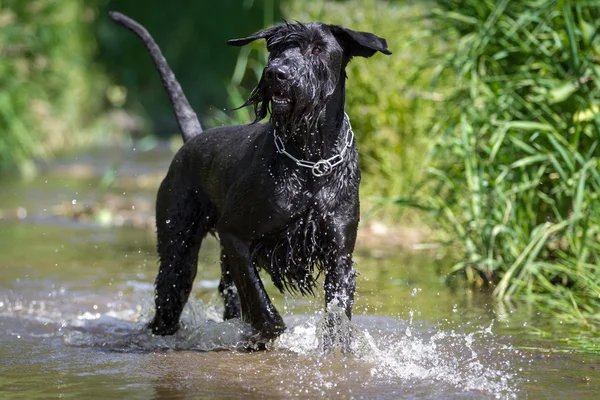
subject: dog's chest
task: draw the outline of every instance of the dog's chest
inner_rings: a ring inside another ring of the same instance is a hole
[[[294,224],[298,221],[305,219],[307,215],[312,215],[311,219],[319,220],[324,207],[324,202],[330,190],[312,179],[302,171],[286,171],[286,173],[278,175],[274,174],[268,176],[257,185],[255,192],[256,197],[248,201],[254,205],[252,212],[246,217],[257,222],[256,234],[261,236],[288,230],[290,225]]]
[[[344,204],[350,204],[343,200],[357,199],[357,189],[339,176],[335,175],[323,178],[316,178],[303,173],[302,171],[288,173],[283,180],[274,179],[275,189],[272,193],[272,201],[270,205],[270,217],[278,223],[271,225],[270,230],[254,237],[251,248],[255,265],[266,268],[269,272],[275,285],[282,291],[287,288],[292,291],[310,292],[314,286],[315,270],[321,270],[326,262],[331,246],[333,220],[338,212],[344,213]]]
[[[314,184],[307,178],[305,174],[301,174],[300,171],[293,171],[286,174],[282,174],[278,177],[274,177],[272,181],[273,187],[273,204],[275,211],[287,215],[293,218],[297,215],[302,213],[312,205],[316,194],[314,190]]]
[[[323,219],[319,210],[317,198],[319,194],[313,192],[305,186],[297,183],[290,185],[284,185],[273,193],[272,209],[269,218],[274,222],[270,227],[269,231],[256,236],[252,242],[251,250],[253,261],[256,266],[265,268],[269,272],[276,287],[282,291],[286,289],[303,293],[312,291],[314,284],[314,273],[315,268],[320,271],[325,261],[325,243],[323,239]]]
[[[348,169],[338,168],[331,175],[323,177],[314,177],[309,169],[304,169],[285,159],[265,157],[261,162],[248,169],[246,173],[238,175],[236,182],[230,189],[226,211],[226,225],[236,226],[236,230],[243,233],[248,240],[254,241],[286,231],[288,236],[303,231],[302,225],[294,228],[290,225],[302,224],[306,227],[306,218],[310,215],[311,236],[321,236],[324,221],[339,211],[340,200],[356,197],[358,188],[353,188]],[[268,165],[263,164],[266,158],[276,161]]]
[[[324,215],[336,209],[341,199],[348,197],[350,190],[347,182],[335,175],[324,177],[314,177],[310,172],[297,168],[294,171],[273,180],[273,202],[274,212],[290,218],[294,219],[311,211],[319,215]]]

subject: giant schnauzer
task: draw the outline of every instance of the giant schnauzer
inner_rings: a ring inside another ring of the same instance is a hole
[[[124,15],[114,12],[110,16],[140,37],[150,53],[170,97],[185,144],[177,153],[158,191],[156,209],[157,241],[160,265],[155,284],[156,315],[150,325],[154,334],[169,335],[179,330],[180,315],[190,293],[197,270],[197,259],[202,240],[207,233],[217,234],[221,245],[221,278],[219,288],[225,304],[224,319],[240,318],[253,327],[253,336],[263,343],[280,335],[286,329],[282,318],[269,299],[256,268],[266,269],[278,290],[312,294],[318,277],[323,272],[326,308],[351,317],[355,287],[355,271],[352,259],[359,220],[359,186],[360,176],[356,143],[345,108],[345,68],[354,56],[370,57],[377,52],[391,54],[384,39],[371,33],[354,31],[341,26],[318,23],[285,23],[255,33],[245,38],[230,40],[228,44],[240,47],[258,39],[265,39],[270,56],[261,79],[244,106],[254,106],[256,120],[248,125],[221,127],[204,131],[159,48],[144,28]],[[269,114],[269,123],[258,123]]]

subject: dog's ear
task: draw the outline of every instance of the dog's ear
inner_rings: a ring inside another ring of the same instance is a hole
[[[355,31],[338,25],[329,25],[329,29],[336,38],[346,53],[351,57],[356,56],[367,57],[367,58],[372,56],[378,51],[384,54],[389,55],[393,54],[388,50],[386,40],[372,33]]]
[[[255,40],[260,39],[267,39],[273,35],[281,26],[274,26],[269,28],[259,31],[245,38],[235,39],[231,39],[226,43],[233,46],[243,46]]]

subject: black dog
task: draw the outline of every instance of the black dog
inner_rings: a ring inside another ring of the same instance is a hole
[[[327,309],[342,309],[350,319],[355,288],[355,272],[352,259],[359,219],[359,172],[357,150],[349,120],[345,112],[345,68],[353,56],[370,57],[378,51],[390,55],[385,40],[373,34],[321,23],[288,23],[265,29],[246,38],[228,41],[230,45],[241,46],[258,39],[266,39],[270,57],[261,79],[244,106],[254,105],[256,120],[253,124],[217,128],[202,132],[199,122],[159,49],[145,29],[122,14],[111,13],[112,18],[138,35],[149,50],[172,102],[185,143],[176,155],[158,192],[156,218],[160,267],[156,282],[156,314],[150,326],[155,334],[168,335],[178,331],[180,315],[190,293],[197,269],[197,257],[202,240],[207,233],[217,233],[222,247],[220,292],[225,300],[224,319],[240,317],[252,326],[261,341],[277,337],[285,328],[283,320],[270,301],[257,272],[257,266],[267,269],[277,289],[312,294],[318,274],[324,272]],[[269,112],[270,123],[259,124]]]

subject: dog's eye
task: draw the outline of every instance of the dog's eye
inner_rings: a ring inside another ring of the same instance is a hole
[[[313,55],[317,55],[321,53],[321,48],[317,46],[316,46],[312,49],[312,53]]]

